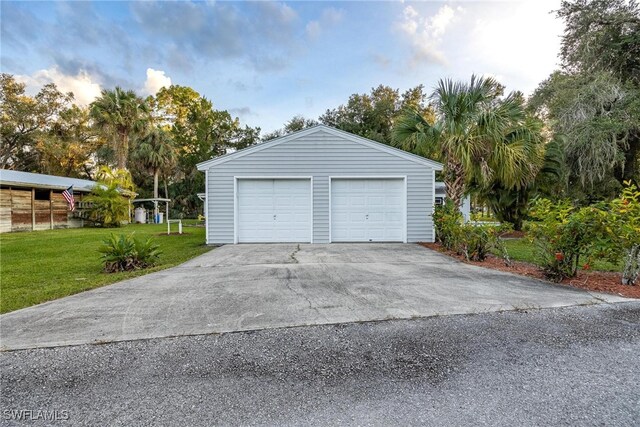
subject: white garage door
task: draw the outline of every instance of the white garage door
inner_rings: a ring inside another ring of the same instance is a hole
[[[404,242],[405,216],[405,187],[403,179],[393,179],[332,179],[331,188],[331,228],[332,242]]]
[[[310,242],[311,230],[311,185],[309,179],[239,179],[237,183],[238,227],[237,225],[238,242]]]

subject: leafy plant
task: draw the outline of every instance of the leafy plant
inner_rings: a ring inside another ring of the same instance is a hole
[[[613,229],[613,233],[618,241],[617,248],[623,253],[624,263],[625,263],[622,278],[622,284],[631,285],[637,283],[640,273],[640,190],[634,185],[627,181],[623,190],[619,198],[612,200],[609,205],[612,217]]]
[[[458,207],[462,204],[464,194],[469,190],[472,183],[482,188],[486,188],[498,183],[506,189],[518,189],[529,186],[535,179],[544,161],[542,121],[527,113],[523,94],[514,91],[503,97],[504,87],[492,77],[480,77],[473,75],[468,83],[448,79],[440,80],[432,98],[435,117],[409,107],[395,122],[392,135],[394,145],[419,155],[435,159],[443,163],[442,175],[445,183],[447,197]]]
[[[128,235],[122,234],[118,236],[111,234],[109,238],[103,241],[104,245],[97,250],[102,254],[101,258],[104,264],[104,270],[107,272],[127,271],[145,268],[153,266],[161,254],[159,246],[154,243],[152,239],[142,240],[134,238],[133,234]]]
[[[598,217],[596,208],[592,207],[577,209],[571,205],[570,201],[565,200],[554,203],[547,199],[540,199],[534,202],[530,215],[534,220],[529,224],[528,231],[530,238],[534,243],[538,260],[549,279],[560,282],[563,278],[575,276],[581,259],[588,265],[588,258],[597,244],[603,251],[606,246],[605,236],[597,236],[602,238],[598,244],[594,241],[596,237],[595,228],[601,229],[601,226],[596,226]],[[605,220],[601,216],[600,221]]]
[[[122,223],[129,219],[129,202],[120,192],[115,184],[110,185],[98,184],[93,188],[92,192],[85,200],[90,203],[89,214],[89,219],[99,225],[105,227],[120,227]]]
[[[494,250],[501,255],[508,265],[510,262],[506,248],[500,236],[504,233],[513,230],[510,224],[502,224],[498,226],[486,225],[462,224],[458,233],[459,237],[458,241],[457,250],[459,254],[464,255],[467,260],[476,261],[484,261],[489,253]]]
[[[616,264],[626,259],[625,273],[623,275],[623,283],[632,284],[638,279],[638,260],[637,249],[640,245],[640,191],[628,181],[620,197],[607,203],[603,202],[580,208],[575,207],[568,201],[552,202],[546,199],[540,199],[536,201],[530,214],[534,220],[529,225],[529,236],[535,245],[538,258],[549,278],[559,281],[567,277],[575,277],[579,266],[588,269],[592,259],[600,258]]]
[[[433,216],[434,226],[435,224],[436,241],[440,242],[446,249],[450,250],[456,248],[460,237],[460,225],[462,221],[462,215],[459,210],[450,199],[446,199],[443,205],[436,206]]]
[[[437,207],[433,215],[434,222],[436,229],[436,238],[447,250],[452,250],[461,255],[464,255],[467,260],[478,261],[484,261],[489,253],[494,249],[501,254],[507,263],[510,263],[507,251],[499,235],[512,229],[510,225],[489,226],[485,225],[464,224],[462,220],[462,215],[451,200],[447,200],[445,204]]]

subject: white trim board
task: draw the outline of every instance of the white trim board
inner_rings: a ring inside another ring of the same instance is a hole
[[[208,169],[205,172],[205,194],[204,207],[203,211],[205,218],[205,244],[209,245],[209,204],[208,202],[209,198],[209,194],[208,190],[209,186],[208,181]]]
[[[197,169],[203,171],[213,166],[221,164],[254,153],[309,135],[319,132],[326,132],[333,135],[377,150],[416,163],[431,167],[436,170],[442,170],[443,165],[439,162],[415,155],[399,149],[374,141],[343,131],[324,125],[319,125],[296,132],[234,152],[205,161],[197,164]]]

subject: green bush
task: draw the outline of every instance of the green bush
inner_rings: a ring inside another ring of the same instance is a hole
[[[444,205],[437,206],[434,212],[433,217],[436,230],[436,238],[446,249],[455,251],[457,254],[465,256],[466,260],[479,261],[484,261],[489,253],[494,250],[501,254],[505,260],[509,263],[508,255],[505,247],[500,237],[501,234],[511,230],[511,226],[507,224],[498,226],[476,225],[463,223],[463,217],[459,210],[451,201],[447,200]]]
[[[603,202],[580,208],[575,207],[568,201],[552,202],[546,199],[539,199],[534,202],[530,215],[534,220],[528,226],[529,237],[534,243],[538,260],[550,279],[560,281],[567,277],[573,277],[577,274],[578,268],[589,269],[592,259],[603,259],[614,264],[626,261],[623,283],[632,285],[638,278],[638,247],[640,247],[640,193],[637,188],[629,183],[619,198],[607,203]]]
[[[433,217],[436,233],[436,241],[440,242],[446,249],[451,250],[455,248],[460,237],[460,224],[462,223],[463,219],[462,215],[455,205],[450,200],[446,200],[444,204],[435,207]]]
[[[615,199],[610,203],[610,207],[613,218],[612,221],[615,225],[613,228],[613,232],[618,241],[618,246],[621,250],[624,261],[624,266],[622,278],[622,283],[626,285],[632,285],[638,283],[640,276],[640,190],[634,185],[629,182],[625,182],[626,186],[623,190],[619,198]]]
[[[151,238],[145,240],[141,240],[134,238],[133,234],[127,235],[122,234],[118,236],[112,234],[109,238],[104,241],[104,245],[98,249],[102,254],[101,258],[104,264],[104,270],[107,272],[127,271],[145,268],[153,266],[161,254],[159,250],[159,246],[155,244]]]
[[[475,261],[484,261],[489,253],[493,251],[499,253],[508,265],[510,262],[507,251],[503,241],[500,237],[503,233],[513,230],[511,224],[503,224],[499,226],[461,224],[458,238],[456,251],[468,260]]]
[[[90,203],[89,214],[89,219],[99,225],[105,227],[119,227],[124,222],[129,221],[129,202],[120,192],[116,184],[107,185],[105,184],[98,184],[93,188],[92,192],[85,200]]]
[[[534,201],[530,215],[534,220],[528,225],[527,230],[529,237],[534,243],[536,256],[546,275],[550,279],[558,282],[567,277],[575,277],[581,260],[588,269],[590,258],[599,250],[604,251],[609,246],[604,231],[606,227],[606,215],[598,208],[591,206],[579,209],[572,206],[570,202],[565,200],[553,203],[545,198]]]

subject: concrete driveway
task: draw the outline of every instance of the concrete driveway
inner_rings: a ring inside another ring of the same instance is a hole
[[[176,267],[0,316],[1,348],[5,350],[91,343],[296,326],[392,319],[405,319],[438,315],[488,312],[506,310],[568,306],[623,301],[627,299],[604,294],[596,294],[461,263],[448,257],[414,244],[343,244],[321,245],[267,244],[224,246]]]

